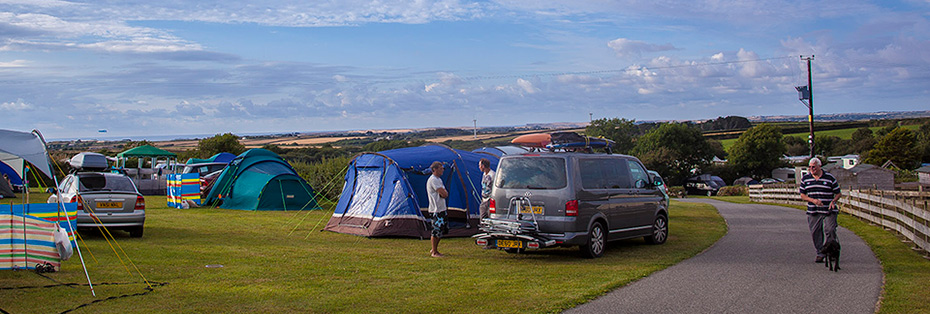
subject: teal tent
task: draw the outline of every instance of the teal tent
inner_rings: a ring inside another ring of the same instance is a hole
[[[314,191],[296,172],[288,163],[275,153],[264,149],[251,149],[234,158],[219,176],[206,199],[205,204],[214,204],[220,208],[250,210],[293,210],[318,209]]]

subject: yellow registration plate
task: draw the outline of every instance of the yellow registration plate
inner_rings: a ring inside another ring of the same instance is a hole
[[[544,207],[542,206],[532,206],[532,212],[535,214],[543,214],[544,212]],[[530,213],[530,207],[528,206],[522,206],[520,212],[521,213]]]
[[[514,240],[497,240],[497,247],[504,248],[523,248],[523,243],[522,241]]]
[[[97,202],[96,204],[96,208],[101,209],[99,208],[113,209],[118,208],[122,208],[124,203],[120,202]]]

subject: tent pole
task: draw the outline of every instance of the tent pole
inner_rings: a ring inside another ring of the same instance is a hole
[[[80,259],[82,267],[93,297],[97,297],[96,296],[88,271],[79,246],[76,240],[74,243]],[[51,175],[56,188],[57,202],[59,210],[64,207],[60,192],[58,185],[57,177],[54,172],[54,169],[51,169],[51,164],[50,162],[48,171]],[[52,161],[47,151],[47,145],[41,133],[37,130],[33,130],[33,132],[40,140],[45,151],[45,156],[47,160]],[[67,225],[71,233],[76,235],[76,230],[71,226],[70,217],[66,211]]]

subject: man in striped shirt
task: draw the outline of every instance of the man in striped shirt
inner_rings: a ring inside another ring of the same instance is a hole
[[[821,160],[815,157],[809,160],[809,173],[802,177],[800,185],[800,194],[803,201],[808,201],[807,214],[809,225],[817,255],[815,259],[817,263],[823,262],[824,256],[820,252],[825,242],[836,238],[836,233],[838,209],[837,201],[842,194],[836,179],[829,173],[823,172]]]

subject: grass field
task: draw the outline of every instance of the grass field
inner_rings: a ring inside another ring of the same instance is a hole
[[[186,210],[167,208],[164,197],[147,197],[147,216],[145,238],[130,238],[126,232],[113,231],[118,244],[109,243],[98,233],[84,232],[83,254],[98,297],[91,297],[78,257],[65,262],[62,271],[41,276],[29,271],[0,271],[0,310],[12,313],[57,313],[91,303],[73,312],[78,313],[328,312],[425,313],[430,312],[486,313],[533,313],[561,311],[682,261],[706,249],[726,233],[725,223],[711,206],[673,201],[670,212],[670,237],[666,245],[648,245],[641,239],[612,242],[602,259],[580,259],[576,249],[552,249],[516,255],[477,247],[470,238],[444,239],[440,245],[447,258],[428,258],[429,241],[413,239],[373,239],[321,231],[332,212],[257,212],[202,208]],[[133,295],[146,292],[140,271],[155,289],[145,295]],[[126,252],[121,261],[114,252]],[[32,201],[45,199],[35,195]],[[224,265],[209,269],[206,265]]]
[[[930,261],[921,254],[911,249],[912,244],[903,242],[890,231],[868,223],[846,214],[841,214],[838,220],[839,225],[852,231],[865,240],[881,263],[885,277],[885,281],[879,313],[930,313]],[[713,198],[736,203],[750,203],[748,197],[744,196],[713,197]],[[772,204],[776,205],[796,208],[802,210],[802,206],[792,206],[781,204]]]
[[[820,131],[815,131],[815,136],[836,136],[842,139],[851,139],[851,136],[858,128],[849,128],[847,129],[843,129]],[[725,139],[720,141],[724,148],[727,149],[735,143],[737,139]],[[786,136],[792,136],[799,137],[806,140],[810,132],[803,132],[801,133],[797,133],[783,134]],[[921,126],[917,124],[911,125],[903,125],[903,128],[915,131]],[[870,127],[873,133],[885,127]]]

